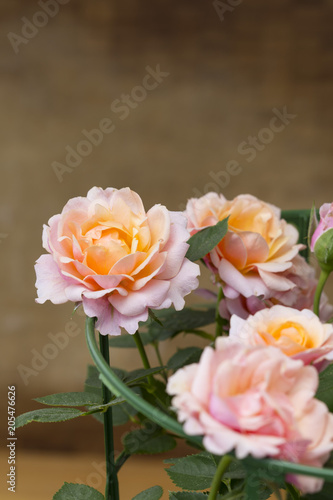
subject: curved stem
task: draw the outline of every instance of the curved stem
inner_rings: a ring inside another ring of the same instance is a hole
[[[119,500],[119,489],[117,471],[114,461],[114,451],[113,430],[112,407],[109,407],[104,414],[104,435],[105,445],[106,467],[106,479],[105,500]],[[109,365],[109,345],[108,336],[104,336],[99,334],[100,348],[101,353],[107,365]],[[111,393],[108,387],[104,384],[102,385],[103,403],[108,404],[111,398]]]
[[[221,484],[221,480],[223,475],[230,463],[232,459],[233,458],[228,455],[226,455],[221,458],[212,482],[211,489],[208,498],[208,500],[216,500],[219,489]]]
[[[330,272],[329,272],[322,270],[321,271],[317,286],[315,293],[313,310],[315,314],[319,317],[320,304],[320,300],[323,289],[326,282],[329,276]]]
[[[220,314],[219,310],[219,306],[221,301],[224,296],[222,286],[219,287],[219,288],[216,306],[215,315],[215,321],[216,325],[215,336],[216,338],[222,335],[223,333],[223,323],[224,323],[223,319]]]
[[[159,363],[162,368],[164,365],[159,347],[158,343],[156,340],[153,344],[154,349]],[[168,379],[167,372],[165,368],[162,373],[162,375],[166,383],[167,383]]]
[[[145,369],[149,369],[151,368],[145,349],[138,331],[133,335],[133,337],[137,347]],[[154,386],[154,379],[152,375],[148,375],[148,381],[150,386]]]
[[[141,338],[138,332],[138,330],[133,336],[134,339],[140,354],[144,367],[144,368],[149,369],[151,368],[148,358],[145,351],[144,346],[142,342]]]
[[[181,425],[175,420],[147,402],[135,393],[120,380],[105,361],[98,349],[94,333],[94,327],[95,319],[87,317],[86,324],[86,338],[89,351],[100,373],[100,377],[103,383],[117,396],[123,396],[130,405],[149,419],[165,429],[170,431],[192,442],[197,446],[202,447],[202,439],[198,436],[189,436],[185,434]]]

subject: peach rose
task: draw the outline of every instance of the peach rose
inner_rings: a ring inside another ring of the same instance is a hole
[[[97,327],[102,334],[119,335],[121,326],[132,335],[137,330],[139,321],[146,321],[148,317],[148,309],[163,309],[174,305],[177,311],[184,307],[184,297],[198,286],[199,266],[184,258],[188,248],[187,240],[190,236],[186,228],[186,219],[181,213],[168,211],[164,206],[156,205],[146,213],[139,195],[127,188],[118,190],[111,188],[105,190],[95,187],[88,192],[87,198],[79,197],[69,200],[61,213],[51,218],[48,226],[44,226],[43,239],[43,246],[49,253],[40,257],[36,263],[38,303],[44,303],[47,299],[58,305],[67,301],[82,302],[85,313],[91,317],[97,317]]]
[[[203,443],[206,449],[212,453],[222,455],[233,450],[240,460],[250,454],[256,458],[271,457],[283,459],[299,463],[321,467],[327,460],[333,447],[333,415],[329,413],[326,405],[314,398],[318,384],[318,372],[311,366],[304,366],[300,360],[293,360],[274,347],[244,346],[227,338],[219,337],[216,343],[216,349],[205,347],[199,363],[186,366],[170,377],[167,388],[168,394],[173,395],[172,404],[177,412],[179,421],[184,423],[184,431],[190,435],[203,435]],[[288,476],[288,480],[295,483],[303,492],[312,492],[319,491],[323,484],[323,480],[302,476]]]
[[[223,196],[216,193],[209,193],[198,199],[190,199],[187,205],[186,212],[189,230],[192,234],[229,216],[229,229],[226,235],[222,240],[206,257],[206,263],[222,281],[225,296],[232,299],[240,296],[249,297],[253,295],[268,298],[272,297],[278,292],[284,292],[294,288],[295,284],[285,276],[285,272],[292,267],[293,260],[303,246],[298,244],[298,231],[290,224],[280,218],[280,210],[272,205],[265,203],[250,195],[242,195],[229,202]]]
[[[255,296],[245,297],[240,295],[234,299],[224,298],[220,304],[220,313],[223,318],[230,319],[231,315],[235,314],[244,319],[260,310],[277,305],[285,305],[300,310],[313,308],[314,296],[318,281],[315,277],[315,269],[309,265],[302,256],[298,255],[292,260],[292,267],[284,273],[285,277],[294,283],[295,287],[291,290],[283,292],[277,292],[273,298],[263,300]],[[320,307],[320,319],[324,322],[328,321],[333,315],[333,307],[328,301],[327,295],[323,292],[321,296]]]
[[[271,345],[281,349],[283,353],[296,359],[302,360],[304,364],[314,363],[318,370],[323,370],[333,359],[333,324],[323,324],[319,319],[311,310],[305,309],[301,311],[288,307],[277,305],[267,309],[261,310],[244,320],[234,314],[231,318],[229,335],[231,339],[237,340],[243,344],[256,345]]]

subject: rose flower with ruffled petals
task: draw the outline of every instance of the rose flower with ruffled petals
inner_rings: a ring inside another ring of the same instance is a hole
[[[148,308],[157,309],[169,308],[173,304],[177,311],[184,307],[184,297],[198,286],[199,266],[185,258],[188,247],[189,234],[186,228],[186,218],[179,212],[168,211],[165,206],[155,205],[146,213],[140,196],[128,188],[118,190],[111,188],[105,190],[95,187],[89,191],[87,197],[79,197],[69,200],[61,213],[51,218],[43,233],[43,246],[49,253],[41,256],[36,263],[38,302],[43,304],[47,299],[56,304],[72,301],[82,303],[85,313],[90,317],[97,317],[97,327],[102,334],[119,335],[121,326],[132,335],[137,330],[139,321],[146,321],[148,317]]]
[[[297,255],[292,262],[292,267],[283,274],[286,278],[294,283],[295,287],[291,290],[283,292],[277,292],[274,296],[269,299],[262,300],[261,298],[255,296],[245,297],[240,295],[234,299],[226,297],[220,302],[220,314],[223,318],[228,319],[234,314],[244,319],[260,310],[277,305],[283,305],[300,310],[313,308],[314,298],[318,281],[315,276],[315,269],[307,263],[303,256]],[[333,306],[329,303],[327,295],[323,292],[321,296],[319,312],[319,316],[322,322],[328,321],[333,315]],[[217,296],[215,293],[215,301]]]
[[[216,349],[206,347],[198,363],[185,366],[169,378],[167,389],[168,393],[173,396],[172,404],[178,415],[178,420],[184,424],[184,431],[190,435],[203,435],[203,443],[206,449],[212,453],[222,455],[233,450],[240,460],[250,454],[256,458],[271,457],[288,460],[293,462],[320,467],[326,462],[333,447],[333,415],[329,413],[325,404],[314,398],[318,385],[318,373],[314,367],[305,365],[300,361],[288,357],[275,347],[246,346],[227,338],[219,337],[216,343]],[[289,475],[286,479],[295,484],[304,492],[314,492],[320,490],[324,481],[320,479]]]
[[[221,279],[225,296],[232,299],[241,295],[245,297],[258,296],[269,298],[273,296],[278,292],[284,292],[294,288],[295,284],[285,276],[285,271],[291,268],[293,260],[303,246],[298,244],[298,231],[290,224],[280,218],[280,210],[272,205],[266,203],[250,195],[241,195],[230,201],[226,200],[223,196],[216,193],[209,193],[198,199],[189,199],[185,213],[188,219],[188,227],[191,234],[209,226],[215,225],[220,220],[229,217],[227,234],[222,240],[205,258],[206,265]]]
[[[323,324],[319,319],[311,310],[305,309],[301,311],[285,306],[276,305],[270,308],[261,310],[244,320],[234,314],[231,318],[229,335],[231,339],[237,340],[243,344],[256,345],[271,345],[280,349],[287,355],[296,359],[300,359],[306,364],[314,363],[318,370],[323,370],[333,359],[333,324]]]

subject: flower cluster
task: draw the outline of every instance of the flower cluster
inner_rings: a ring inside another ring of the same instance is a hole
[[[51,218],[43,233],[43,246],[48,253],[41,256],[36,263],[38,303],[50,300],[56,304],[71,301],[82,304],[87,316],[97,318],[96,326],[102,335],[119,335],[122,327],[132,335],[138,330],[139,323],[148,320],[149,309],[183,308],[185,296],[198,287],[199,266],[186,258],[189,237],[228,218],[228,230],[220,242],[202,257],[220,291],[217,307],[221,328],[214,345],[205,347],[198,363],[184,365],[168,379],[166,392],[173,397],[172,404],[187,435],[202,435],[205,448],[212,453],[222,455],[233,450],[238,459],[251,455],[256,458],[271,457],[314,467],[323,467],[333,449],[333,417],[325,404],[315,397],[319,382],[318,374],[333,362],[333,325],[327,322],[333,316],[333,309],[321,289],[333,266],[333,205],[325,204],[321,210],[321,220],[314,232],[311,244],[324,274],[317,281],[315,270],[298,252],[306,247],[300,243],[297,229],[282,219],[278,208],[249,195],[241,195],[230,201],[215,193],[209,193],[201,198],[189,200],[185,213],[168,211],[164,206],[156,205],[146,212],[140,197],[128,188],[118,190],[92,188],[86,198],[74,198],[68,202],[61,213]],[[323,479],[294,474],[286,477],[304,493],[320,491]]]
[[[230,201],[215,193],[209,193],[199,199],[191,199],[187,206],[188,227],[191,235],[228,217],[228,233],[216,247],[204,257],[204,261],[223,290],[224,297],[220,305],[220,315],[230,320],[229,338],[217,338],[215,349],[206,346],[199,363],[186,366],[170,377],[167,390],[174,397],[172,403],[186,432],[191,435],[203,435],[206,449],[220,456],[234,449],[237,457],[242,458],[250,454],[258,458],[268,456],[314,466],[323,466],[333,448],[333,416],[324,404],[314,398],[318,385],[318,371],[323,370],[333,359],[333,325],[323,324],[311,310],[317,283],[314,270],[299,254],[298,231],[281,218],[279,209],[248,195],[239,196]],[[287,478],[305,492],[314,492],[321,489],[324,481],[304,476],[291,476]],[[321,302],[321,318],[327,320],[332,314],[332,309],[324,295]],[[322,214],[327,218],[332,212],[326,207]],[[314,238],[321,232],[323,222],[317,228]],[[325,225],[332,227],[331,221]]]

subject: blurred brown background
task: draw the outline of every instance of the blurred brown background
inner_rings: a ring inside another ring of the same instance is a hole
[[[41,241],[42,226],[53,215],[60,212],[69,198],[85,194],[93,186],[130,187],[141,195],[146,207],[161,203],[174,210],[183,209],[188,198],[216,189],[230,199],[241,193],[250,193],[283,208],[308,208],[314,200],[318,206],[332,200],[333,62],[333,2],[326,0],[225,0],[225,12],[221,2],[182,0],[177,2],[125,0],[118,2],[78,0],[50,0],[47,14],[47,1],[1,0],[1,102],[0,135],[1,146],[0,255],[2,284],[0,302],[2,306],[0,349],[2,353],[0,407],[5,419],[7,385],[17,384],[17,413],[38,407],[31,398],[56,392],[82,390],[86,365],[90,360],[84,340],[82,316],[72,317],[82,331],[39,371],[22,378],[17,367],[32,368],[33,359],[50,341],[50,334],[61,333],[72,316],[72,305],[35,305],[34,262],[42,252]],[[20,450],[103,451],[102,435],[98,423],[89,421],[49,425],[33,424],[18,433]],[[86,135],[106,118],[111,119],[114,130],[95,137],[95,145],[82,145]],[[112,353],[113,364],[124,367],[141,365],[134,354],[118,350]],[[163,355],[167,356],[171,349],[163,344]],[[73,164],[65,163],[69,150]],[[143,82],[149,82],[150,90],[142,89]],[[73,160],[73,150],[83,153]],[[145,77],[160,71],[160,76]],[[7,433],[4,422],[2,436]]]

